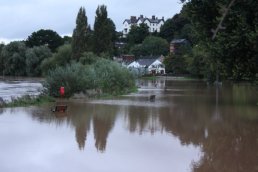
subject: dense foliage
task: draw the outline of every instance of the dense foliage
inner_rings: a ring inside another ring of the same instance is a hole
[[[245,80],[255,81],[258,70],[258,57],[257,53],[258,41],[258,1],[252,0],[229,0],[231,1],[223,0],[216,1],[204,0],[191,0],[187,1],[183,1],[185,3],[180,14],[176,15],[171,19],[167,21],[161,29],[160,35],[164,37],[177,38],[187,38],[192,44],[193,48],[191,52],[184,52],[179,56],[186,61],[187,68],[187,73],[195,76],[204,77],[212,82],[217,78],[221,80],[224,79],[232,79],[236,81]],[[176,64],[178,56],[172,54],[168,60],[173,64],[173,60]],[[171,70],[171,65],[167,67]],[[183,64],[182,69],[186,67]]]
[[[107,10],[105,5],[101,5],[100,7],[99,5],[96,11],[96,14],[94,26],[93,39],[94,48],[93,50],[95,54],[99,55],[102,53],[109,53],[110,55],[114,53],[114,46],[116,34],[115,29],[115,25],[113,22],[108,16]]]
[[[60,37],[58,33],[54,31],[49,29],[45,30],[43,29],[41,29],[37,31],[32,33],[27,39],[25,42],[27,47],[42,46],[47,46],[52,50],[50,51],[55,52],[56,49],[64,43],[62,37]]]
[[[26,56],[26,61],[25,59],[26,67],[26,72],[27,76],[40,76],[42,75],[42,71],[40,67],[41,62],[45,59],[51,56],[52,54],[49,48],[45,46],[37,46],[39,47],[35,47],[27,49],[25,56]]]
[[[89,50],[89,36],[87,19],[85,9],[82,7],[81,7],[78,13],[76,21],[76,27],[73,32],[72,39],[72,58],[78,60],[82,54],[84,52],[88,50]]]
[[[4,59],[2,57],[2,51],[4,47],[4,44],[0,44],[0,69],[1,71],[0,72],[2,72],[4,68]]]
[[[0,69],[2,73],[2,75],[17,76],[41,76],[41,70],[40,65],[43,60],[47,58],[52,54],[49,48],[45,46],[42,46],[30,48],[26,47],[25,43],[23,42],[15,41],[17,42],[12,42],[7,45],[3,46],[2,49],[0,56]]]
[[[26,46],[24,42],[20,42],[16,41],[17,42],[13,42],[3,47],[3,49],[1,53],[2,63],[3,61],[3,70],[2,68],[3,75],[24,76],[26,75],[26,67],[25,69],[26,61],[26,55],[25,57],[26,51]]]
[[[164,39],[159,37],[151,36],[147,36],[149,37],[146,37],[142,43],[143,44],[137,44],[132,47],[130,51],[133,54],[137,56],[137,57],[143,55],[141,56],[145,56],[149,55],[151,56],[162,55],[167,55],[169,50],[169,46],[168,42]]]
[[[184,8],[181,13],[182,14],[176,14],[171,18],[165,21],[164,25],[161,26],[160,32],[159,34],[160,36],[168,41],[170,41],[174,39],[182,39],[180,38],[189,39],[187,40],[191,41],[191,36],[190,38],[191,30],[191,26],[189,21],[185,15],[184,12]]]
[[[127,69],[112,61],[103,59],[99,59],[97,62],[91,65],[84,65],[80,63],[73,63],[64,67],[58,67],[55,69],[50,71],[46,79],[45,87],[48,88],[50,95],[57,97],[59,96],[59,88],[64,85],[65,89],[65,96],[69,97],[76,93],[82,92],[87,93],[87,90],[95,89],[97,95],[103,93],[114,95],[126,93],[130,91],[134,88],[135,84],[134,79],[131,73]]]
[[[98,60],[99,60],[100,57],[96,56],[93,52],[84,52],[80,58],[80,63],[84,64],[82,65],[88,65],[86,64],[90,65],[94,63]]]
[[[138,26],[136,25],[132,25],[127,37],[128,37],[128,41],[130,45],[135,44],[141,44],[146,37],[150,35],[149,31],[149,27],[145,24],[143,23]]]
[[[97,84],[97,88],[100,88],[104,93],[108,93],[114,95],[127,93],[131,91],[135,86],[135,81],[133,76],[127,69],[123,67],[119,64],[118,63],[107,60],[101,60],[94,64],[94,69],[96,73],[97,78],[96,82]]]
[[[47,58],[45,58],[42,62],[40,67],[43,73],[43,74],[47,74],[49,70],[54,69],[59,66],[64,66],[69,63],[71,62],[72,52],[71,45],[67,44],[58,48],[57,52],[53,54]]]

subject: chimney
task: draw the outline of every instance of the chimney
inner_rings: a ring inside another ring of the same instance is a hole
[[[152,19],[155,20],[155,15],[154,16],[153,14]]]
[[[136,16],[131,16],[131,20],[130,18],[131,22],[132,23],[136,23],[137,19],[136,20]]]
[[[164,20],[164,16],[162,16],[162,20]]]
[[[143,17],[143,15],[140,15],[141,20]]]

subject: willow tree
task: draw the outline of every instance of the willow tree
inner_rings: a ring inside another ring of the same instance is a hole
[[[78,60],[82,54],[84,52],[88,50],[88,25],[87,18],[85,10],[84,6],[83,8],[82,6],[79,10],[76,21],[76,27],[73,32],[72,39],[72,58]]]
[[[113,22],[108,16],[107,10],[105,5],[101,5],[100,7],[99,5],[96,11],[96,14],[94,26],[93,40],[94,48],[94,53],[98,54],[98,55],[102,53],[107,53],[112,54],[114,49],[114,44],[116,32],[115,31],[115,26]]]

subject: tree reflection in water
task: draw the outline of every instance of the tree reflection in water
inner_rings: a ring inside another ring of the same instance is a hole
[[[164,92],[160,92],[156,101],[165,101],[170,103],[164,107],[128,105],[129,106],[81,103],[70,103],[67,116],[63,118],[57,118],[47,110],[49,108],[34,109],[33,118],[41,122],[55,123],[57,125],[65,125],[72,126],[75,130],[79,149],[84,149],[87,139],[88,134],[92,129],[94,136],[96,149],[101,152],[105,152],[109,136],[117,120],[118,116],[124,118],[126,128],[130,133],[143,134],[150,133],[154,135],[157,133],[167,133],[172,136],[171,139],[179,139],[182,145],[194,145],[201,148],[202,152],[202,156],[199,161],[192,163],[192,171],[199,172],[212,172],[223,171],[227,172],[234,171],[258,171],[258,110],[254,103],[253,92],[244,91],[245,87],[240,86],[224,87],[216,94],[216,89],[199,83],[174,83],[171,81],[162,82],[166,89]],[[132,99],[137,102],[137,97]],[[141,102],[144,99],[139,98]]]

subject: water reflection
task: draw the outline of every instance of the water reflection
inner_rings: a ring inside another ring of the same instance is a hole
[[[191,165],[191,170],[196,172],[215,171],[258,171],[258,109],[256,105],[256,97],[253,91],[253,87],[248,85],[224,85],[220,88],[210,87],[201,82],[191,82],[164,80],[157,80],[155,81],[140,81],[141,88],[139,93],[111,100],[96,100],[88,102],[73,101],[67,102],[69,108],[65,115],[61,117],[50,112],[50,106],[30,108],[26,110],[31,118],[43,124],[54,124],[58,127],[65,126],[75,132],[74,137],[69,139],[74,139],[82,153],[90,148],[90,140],[94,138],[94,145],[98,152],[109,154],[106,151],[114,149],[114,147],[128,147],[132,142],[122,142],[122,139],[129,140],[138,139],[134,136],[145,136],[150,135],[154,141],[157,136],[158,138],[156,145],[167,142],[170,146],[164,152],[161,146],[158,150],[164,153],[160,157],[170,157],[165,153],[176,146],[172,144],[175,140],[180,141],[180,147],[187,147],[189,152],[194,149],[200,149],[199,158],[193,157],[189,157],[192,163],[183,165],[187,166]],[[151,94],[156,94],[156,102],[151,102],[146,98]],[[136,149],[139,153],[145,149],[138,142],[137,146],[130,150]],[[114,142],[109,137],[121,136]],[[165,171],[171,170],[171,166],[168,166]],[[149,147],[148,151],[152,151],[153,147]],[[176,158],[171,160],[176,162]],[[121,143],[126,145],[117,145]],[[186,171],[182,169],[178,171]]]

